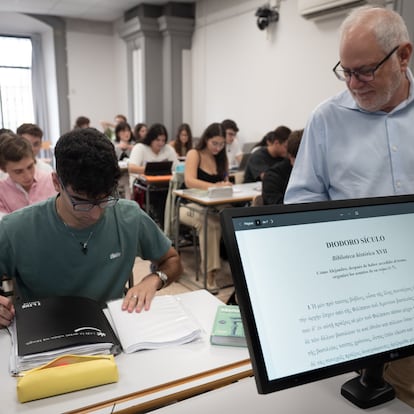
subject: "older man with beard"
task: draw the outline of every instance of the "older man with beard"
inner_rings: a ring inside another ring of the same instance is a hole
[[[339,50],[340,60],[334,67],[334,74],[346,84],[347,90],[325,101],[316,108],[308,121],[285,197],[285,203],[307,202],[325,200],[382,196],[414,193],[414,130],[413,126],[414,112],[413,77],[408,65],[412,52],[412,48],[406,26],[400,15],[388,9],[363,7],[356,10],[345,19],[341,27],[340,46]]]
[[[340,60],[333,69],[337,78],[345,82],[347,90],[319,105],[313,113],[306,127],[284,199],[284,203],[297,203],[327,200],[395,195],[414,193],[414,130],[413,126],[414,112],[413,77],[408,65],[412,52],[412,48],[406,26],[401,16],[391,10],[377,7],[363,7],[355,10],[345,19],[341,27],[340,46],[339,50]],[[385,368],[385,377],[394,387],[399,397],[414,408],[414,357],[393,361]]]

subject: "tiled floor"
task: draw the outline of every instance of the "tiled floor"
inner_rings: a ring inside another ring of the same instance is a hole
[[[196,280],[195,263],[193,247],[190,246],[180,249],[180,252],[184,268],[184,273],[178,282],[172,284],[159,292],[158,294],[176,294],[201,289],[203,288],[203,278],[201,274],[198,281]],[[231,272],[227,261],[222,260],[222,267],[217,274],[217,283],[220,288],[220,290],[217,297],[225,303],[232,294],[234,290],[232,283]],[[149,273],[149,262],[137,258],[134,267],[134,279],[137,281]]]

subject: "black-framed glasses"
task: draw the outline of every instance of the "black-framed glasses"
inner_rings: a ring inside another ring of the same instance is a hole
[[[66,188],[59,177],[59,181],[61,186],[68,196],[74,210],[79,211],[87,212],[91,210],[96,206],[102,209],[104,209],[115,206],[119,199],[119,195],[116,190],[113,195],[99,200],[77,200],[72,197],[68,192]]]
[[[394,48],[373,68],[355,70],[343,69],[338,68],[340,61],[337,63],[333,69],[333,71],[339,80],[349,82],[353,76],[358,80],[363,82],[367,82],[375,80],[375,72],[391,57],[394,52],[396,52],[399,47],[399,45]]]

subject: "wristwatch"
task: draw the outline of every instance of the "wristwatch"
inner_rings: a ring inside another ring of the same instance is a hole
[[[168,281],[168,276],[163,272],[159,270],[158,270],[153,273],[155,274],[159,277],[162,282],[162,286],[157,290],[159,290],[165,287]]]

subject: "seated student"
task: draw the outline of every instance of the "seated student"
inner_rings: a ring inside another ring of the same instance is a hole
[[[130,125],[127,123],[121,122],[116,125],[115,130],[115,143],[114,141],[116,155],[117,155],[118,161],[128,162],[131,152],[131,151],[135,144],[135,142]],[[131,188],[129,184],[129,175],[128,171],[125,166],[125,170],[121,172],[121,176],[119,180],[118,187],[121,193],[121,196],[128,199],[131,199]]]
[[[127,118],[125,115],[119,114],[114,117],[114,123],[113,123],[106,121],[100,121],[102,127],[104,131],[104,133],[110,140],[114,140],[115,138],[115,128],[117,124],[123,122],[127,123]]]
[[[136,144],[132,150],[128,164],[128,168],[130,179],[130,185],[133,189],[134,182],[137,177],[145,173],[145,167],[147,162],[173,161],[173,171],[177,162],[177,155],[174,150],[170,145],[166,145],[168,138],[168,134],[164,125],[158,123],[152,125],[149,129],[142,143]],[[153,216],[163,229],[165,204],[168,188],[165,191],[151,192],[151,207]],[[135,195],[137,201],[143,207],[143,193],[139,193]]]
[[[267,142],[265,147],[260,147],[257,151],[253,152],[248,161],[246,167],[244,178],[245,183],[258,181],[262,180],[264,172],[278,161],[282,161],[286,156],[287,152],[287,140],[291,130],[284,126],[280,126],[274,131],[267,133],[263,139]]]
[[[6,133],[2,135],[0,147],[0,168],[9,176],[0,182],[0,217],[31,204],[44,200],[56,194],[51,175],[52,174],[38,169],[31,144],[27,139],[12,133]]]
[[[227,157],[229,165],[229,169],[232,170],[237,169],[239,165],[242,158],[243,153],[238,140],[237,135],[239,129],[237,125],[233,120],[229,119],[222,120],[222,127],[225,132],[226,144],[226,149]]]
[[[0,274],[6,274],[13,277],[23,300],[54,296],[82,296],[105,302],[111,299],[122,297],[137,256],[152,262],[151,272],[125,294],[122,309],[130,311],[148,309],[157,290],[177,279],[182,272],[181,261],[171,242],[148,216],[134,201],[117,198],[116,190],[120,172],[113,145],[103,133],[91,128],[70,131],[59,138],[55,148],[56,170],[52,175],[57,196],[7,215],[0,222]],[[8,299],[0,296],[0,326],[8,326],[14,315],[14,307]]]
[[[192,138],[192,134],[190,126],[186,123],[182,123],[178,128],[175,140],[171,141],[170,144],[176,152],[178,158],[185,158],[189,150],[193,148]]]
[[[288,138],[287,145],[287,158],[281,161],[276,163],[264,173],[262,185],[262,192],[263,204],[267,205],[270,204],[282,204],[284,196],[299,147],[303,133],[303,129],[292,131]]]
[[[142,143],[147,133],[148,129],[148,128],[147,124],[143,123],[137,123],[134,128],[133,134],[135,142],[138,143]]]
[[[51,163],[45,161],[39,158],[40,151],[42,147],[43,131],[38,125],[29,123],[25,123],[17,127],[16,134],[20,135],[29,140],[32,146],[34,155],[36,159],[37,168],[43,170],[47,172],[52,172],[53,170]]]
[[[190,150],[187,156],[184,177],[186,187],[205,190],[211,187],[219,187],[232,185],[228,180],[228,164],[226,154],[224,132],[220,123],[213,123],[206,128],[199,141],[195,149]],[[179,211],[180,221],[186,225],[196,227],[199,235],[199,240],[201,255],[201,268],[204,269],[204,262],[207,261],[207,289],[212,293],[218,293],[219,288],[216,283],[216,271],[221,268],[220,257],[220,246],[221,232],[220,221],[218,215],[208,215],[208,229],[204,228],[204,213],[201,211],[201,207],[191,202],[190,204],[181,206]],[[204,257],[204,234],[207,230],[208,257]]]
[[[177,162],[177,155],[171,146],[166,144],[168,137],[167,131],[164,125],[157,123],[150,127],[142,143],[139,143],[135,145],[131,152],[128,168],[130,175],[130,182],[132,187],[134,179],[140,174],[144,174],[146,162],[169,161]]]
[[[267,145],[266,134],[264,137],[251,148],[250,152],[252,152],[252,153],[263,147],[266,147]],[[280,132],[285,131],[289,136],[290,131],[289,127],[281,126],[275,129],[275,131],[277,130]]]
[[[82,116],[80,116],[76,119],[75,124],[73,129],[89,128],[90,126],[90,120],[88,117]]]

